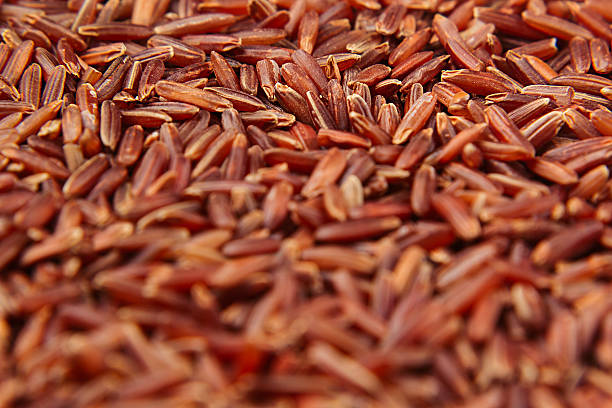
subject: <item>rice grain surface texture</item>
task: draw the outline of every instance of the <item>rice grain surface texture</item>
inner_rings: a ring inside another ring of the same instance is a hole
[[[0,407],[103,408],[363,407],[405,408],[595,408],[612,406],[612,52],[612,1],[599,0],[0,0]]]

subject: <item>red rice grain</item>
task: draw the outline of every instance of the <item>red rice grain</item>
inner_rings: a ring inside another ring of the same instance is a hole
[[[612,234],[612,112],[612,12],[608,1],[370,0],[10,0],[0,4],[0,197],[0,406],[100,407],[177,406],[576,407],[610,405]]]

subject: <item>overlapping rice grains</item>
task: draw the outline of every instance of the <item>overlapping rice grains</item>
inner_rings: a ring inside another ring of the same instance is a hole
[[[612,163],[612,8],[609,1],[477,0],[6,0],[0,6],[0,407],[488,407],[599,407],[612,406],[612,183],[608,166]]]

